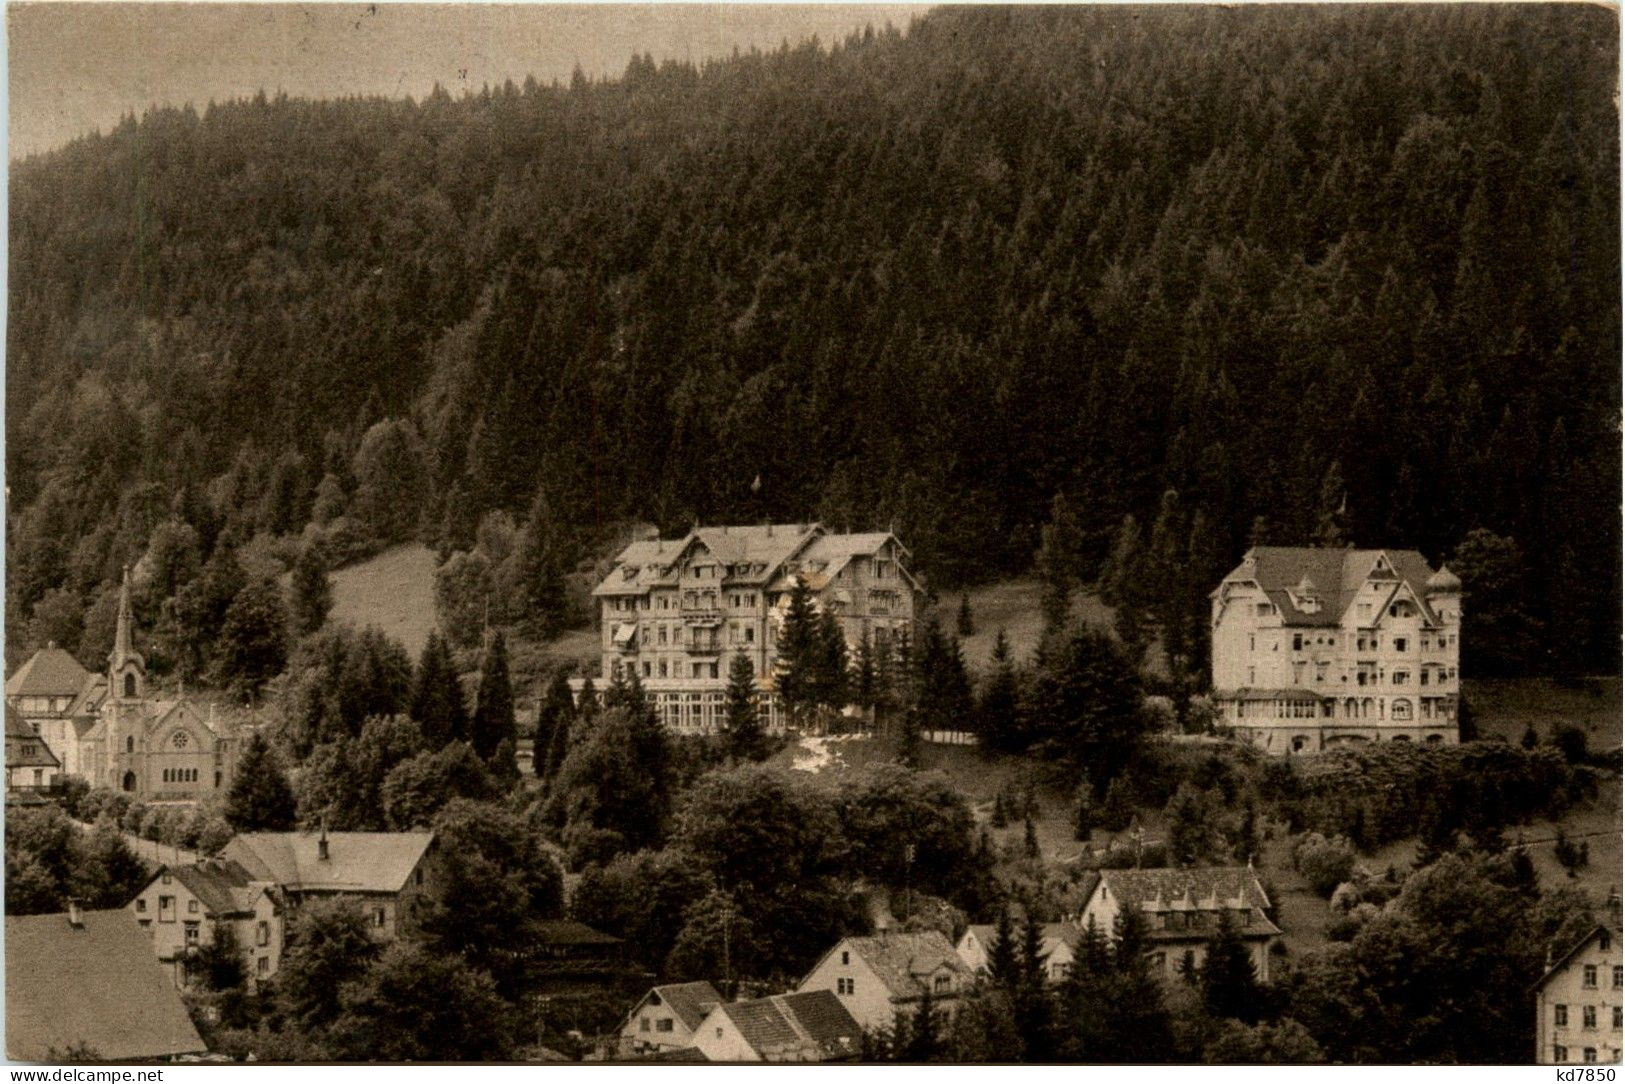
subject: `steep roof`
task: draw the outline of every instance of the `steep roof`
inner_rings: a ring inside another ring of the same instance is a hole
[[[1123,906],[1154,914],[1173,912],[1214,912],[1243,907],[1249,909],[1248,921],[1237,929],[1244,936],[1272,936],[1281,932],[1264,914],[1271,902],[1251,867],[1223,867],[1219,868],[1165,868],[1100,871],[1100,881]],[[1205,936],[1208,931],[1183,929],[1165,930],[1153,927],[1146,932],[1153,939],[1181,939]]]
[[[1040,930],[1046,953],[1053,951],[1054,946],[1063,944],[1069,948],[1075,950],[1082,936],[1082,927],[1073,922],[1052,922],[1041,924]],[[967,932],[976,934],[979,941],[990,950],[997,941],[997,926],[993,924],[974,924],[967,927]],[[1012,932],[1015,937],[1021,937],[1019,928]]]
[[[1417,597],[1429,621],[1438,621],[1427,601],[1426,585],[1433,572],[1419,551],[1404,549],[1364,550],[1311,547],[1285,547],[1257,546],[1246,552],[1241,563],[1224,578],[1226,582],[1253,581],[1267,594],[1282,615],[1283,625],[1299,627],[1328,627],[1338,625],[1362,586],[1370,579],[1404,582]],[[1320,602],[1318,610],[1303,609],[1301,588],[1308,585]],[[1376,571],[1379,559],[1385,562],[1388,570]]]
[[[1567,967],[1579,953],[1600,935],[1608,935],[1614,944],[1620,944],[1621,930],[1616,926],[1600,924],[1590,929],[1585,935],[1577,940],[1564,954],[1549,965],[1541,977],[1530,989],[1538,989],[1544,986],[1553,976]]]
[[[92,675],[71,654],[53,644],[36,652],[6,680],[5,692],[8,697],[27,696],[78,697]]]
[[[833,992],[820,990],[720,1004],[718,1008],[734,1025],[748,1044],[762,1056],[811,1049],[826,1058],[858,1053],[862,1029]]]
[[[631,543],[618,554],[611,570],[593,592],[596,596],[640,594],[657,585],[675,585],[678,560],[694,545],[702,545],[727,571],[721,583],[728,585],[763,584],[775,575],[782,564],[804,546],[824,536],[822,526],[812,523],[751,526],[724,526],[697,528],[678,540],[649,539]]]
[[[207,1050],[190,1020],[177,991],[155,956],[148,936],[131,913],[117,909],[82,912],[80,927],[73,927],[64,913],[5,918],[6,993],[6,1053],[11,1060],[40,1062],[80,1045],[108,1061],[146,1060]]]
[[[945,967],[954,972],[965,974],[969,971],[952,945],[939,930],[914,932],[888,932],[879,935],[847,938],[838,946],[857,953],[884,984],[893,997],[908,998],[920,996],[927,988],[924,978]]]
[[[44,741],[23,718],[7,706],[5,710],[6,763],[8,767],[60,767],[60,761]]]
[[[193,864],[170,867],[168,871],[200,901],[208,915],[219,915],[252,911],[258,891],[251,886],[254,879],[245,867],[238,862],[228,859],[210,859]]]
[[[254,880],[271,881],[279,886],[298,891],[320,890],[380,893],[398,893],[430,847],[434,837],[432,832],[327,832],[328,858],[322,859],[319,853],[319,832],[247,833],[236,835],[221,852],[221,858],[238,862]]]
[[[693,982],[655,986],[645,998],[646,1002],[651,994],[668,1006],[689,1031],[693,1031],[710,1011],[723,1001],[721,995],[708,981]]]

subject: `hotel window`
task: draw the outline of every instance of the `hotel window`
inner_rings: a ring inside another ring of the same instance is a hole
[[[1565,1004],[1554,1005],[1554,1026],[1562,1028],[1568,1026],[1568,1006]]]
[[[261,921],[257,924],[256,931],[256,944],[259,946],[268,946],[270,939],[270,924],[266,921]]]
[[[1597,1062],[1597,1050],[1593,1047],[1585,1047],[1583,1054],[1584,1063],[1589,1064],[1593,1064]]]
[[[1612,968],[1612,985],[1615,990],[1620,990],[1625,983],[1625,969],[1621,966],[1617,965]]]
[[[1625,1015],[1622,1011],[1622,1006],[1612,1006],[1612,1028],[1615,1030],[1621,1030],[1622,1026],[1625,1022],[1621,1017]]]
[[[188,901],[188,914],[197,914],[199,910],[199,904],[197,900],[193,899]]]
[[[1598,970],[1597,966],[1588,964],[1583,967],[1583,987],[1586,989],[1597,989]]]
[[[650,1020],[646,1017],[642,1017],[639,1022],[639,1030],[642,1032],[650,1032]]]
[[[196,945],[199,941],[199,927],[197,923],[193,922],[188,922],[185,926],[184,934],[187,945]]]
[[[1596,1007],[1593,1005],[1587,1005],[1582,1007],[1582,1027],[1585,1029],[1595,1029],[1597,1025],[1596,1012]]]
[[[373,909],[372,919],[374,927],[381,928],[385,927],[387,913],[386,908],[380,906]]]
[[[147,900],[143,898],[138,898],[136,901],[136,913],[143,913],[147,911]]]
[[[1302,634],[1294,634],[1293,641],[1293,650],[1298,651],[1303,650],[1304,642]]]
[[[837,993],[844,995],[851,995],[855,994],[855,980],[850,978],[837,978]]]
[[[261,956],[257,960],[257,973],[261,976],[265,976],[269,974],[270,966],[270,961],[268,957]]]
[[[1553,1060],[1560,1063],[1568,1061],[1568,1052],[1566,1047],[1561,1045],[1554,1045],[1553,1050]]]
[[[669,1018],[663,1018],[655,1021],[655,1031],[663,1033],[671,1033],[673,1030],[673,1021]]]

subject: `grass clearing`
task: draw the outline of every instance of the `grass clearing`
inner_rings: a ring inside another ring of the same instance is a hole
[[[967,591],[972,611],[974,634],[960,639],[967,668],[974,676],[990,671],[993,647],[1000,628],[1004,630],[1014,658],[1019,664],[1026,665],[1032,661],[1043,632],[1041,605],[1042,583],[1036,577],[1000,581]],[[1085,621],[1103,628],[1110,628],[1115,612],[1095,595],[1083,594],[1073,596],[1071,614],[1074,620]],[[935,613],[943,631],[955,636],[961,596],[955,593],[940,597]]]
[[[429,634],[436,626],[433,585],[436,563],[434,552],[420,544],[404,544],[387,550],[367,560],[331,572],[334,602],[330,621],[361,629],[372,625],[402,643],[414,661],[420,656]]]

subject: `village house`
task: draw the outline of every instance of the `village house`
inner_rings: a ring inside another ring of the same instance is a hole
[[[1341,743],[1391,740],[1454,744],[1460,738],[1457,724],[1462,584],[1446,567],[1434,571],[1415,550],[1369,550],[1254,546],[1212,594],[1212,683],[1214,700],[1224,723],[1239,736],[1272,753],[1314,752]]]
[[[179,993],[153,954],[148,937],[126,909],[84,911],[73,905],[67,913],[5,917],[5,1017],[7,1058],[19,1062],[59,1062],[70,1058],[111,1062],[154,1061],[205,1053],[207,1048],[190,1020]]]
[[[1041,951],[1046,979],[1051,983],[1061,983],[1070,972],[1082,934],[1082,928],[1072,921],[1041,924]],[[990,924],[976,924],[968,927],[956,946],[956,952],[973,973],[982,975],[989,974],[989,959],[998,940],[998,928]],[[1022,933],[1019,927],[1012,931],[1012,937],[1019,941]]]
[[[1534,989],[1537,1046],[1535,1058],[1537,1064],[1571,1064],[1618,1063],[1621,1059],[1625,971],[1622,967],[1621,935],[1618,929],[1599,924],[1550,965]]]
[[[256,989],[277,974],[283,943],[283,912],[273,883],[254,879],[240,863],[225,859],[209,859],[197,863],[162,867],[126,907],[150,936],[157,959],[169,969],[176,986],[187,986],[186,963],[190,956],[213,939],[217,925],[229,927],[243,958],[251,989]]]
[[[1112,936],[1119,913],[1128,908],[1142,916],[1153,973],[1171,979],[1203,965],[1209,945],[1219,931],[1221,916],[1228,915],[1234,930],[1246,946],[1259,981],[1270,981],[1270,950],[1279,940],[1282,932],[1267,916],[1271,903],[1251,866],[1225,868],[1101,870],[1087,894],[1077,922],[1083,928],[1092,920],[1105,935]]]
[[[7,705],[37,732],[60,762],[63,774],[81,777],[94,786],[121,790],[149,803],[195,804],[219,793],[229,784],[239,744],[226,718],[217,716],[216,707],[183,697],[150,697],[144,657],[134,648],[130,574],[126,568],[119,596],[115,640],[105,675],[92,675],[53,643],[35,654],[7,681]]]
[[[623,1057],[646,1055],[693,1046],[694,1034],[707,1014],[724,1000],[708,981],[655,986],[632,1008],[620,1030],[618,1054]]]
[[[914,1013],[922,999],[928,994],[945,1015],[951,1015],[961,994],[970,986],[971,970],[956,952],[952,943],[940,931],[900,932],[883,931],[871,936],[844,938],[819,961],[798,987],[799,992],[826,990],[835,994],[864,1031],[891,1028],[898,1014]]]
[[[710,1062],[739,1063],[762,1062],[785,1063],[790,1062],[811,1063],[853,1060],[861,1053],[862,1029],[838,997],[826,990],[772,996],[715,1005],[698,1027],[693,1044]]]
[[[60,762],[38,733],[8,707],[5,716],[5,757],[6,799],[8,803],[33,798],[36,802],[59,785]]]
[[[305,902],[314,899],[337,899],[353,902],[375,940],[390,941],[406,934],[412,918],[427,904],[436,887],[435,838],[433,832],[322,832],[245,833],[235,836],[219,854],[221,860],[237,864],[253,882],[273,886],[288,918]]]
[[[679,540],[646,539],[627,545],[593,593],[599,602],[603,678],[635,673],[665,725],[687,733],[712,733],[720,724],[730,661],[742,653],[753,664],[770,727],[781,723],[772,684],[780,631],[796,581],[805,582],[819,611],[832,613],[852,649],[866,636],[876,650],[885,651],[912,629],[919,583],[907,567],[909,552],[892,533],[832,534],[816,523],[696,528]]]

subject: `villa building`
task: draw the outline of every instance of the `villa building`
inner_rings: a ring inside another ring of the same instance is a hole
[[[1268,753],[1314,752],[1342,742],[1393,740],[1455,743],[1457,739],[1462,582],[1444,566],[1435,572],[1417,551],[1254,547],[1212,594],[1212,680],[1214,700],[1226,725]]]
[[[731,659],[740,653],[752,661],[769,727],[780,723],[776,699],[771,695],[778,640],[795,582],[805,582],[819,611],[832,613],[852,649],[866,636],[878,652],[912,629],[919,583],[905,565],[910,553],[892,533],[830,534],[817,524],[779,524],[753,527],[725,526],[695,529],[679,540],[645,539],[625,547],[593,594],[600,606],[602,678],[635,673],[666,726],[688,733],[708,733],[719,726]]]

